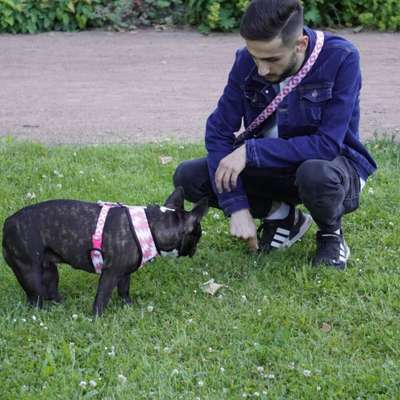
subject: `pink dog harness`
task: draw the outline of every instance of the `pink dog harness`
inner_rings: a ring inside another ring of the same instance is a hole
[[[119,203],[97,202],[101,206],[101,210],[98,219],[95,232],[92,237],[92,247],[90,254],[96,273],[101,274],[104,264],[102,252],[102,242],[104,226],[109,210],[114,207],[125,207],[129,212],[129,214],[136,237],[139,243],[142,255],[139,269],[144,264],[158,255],[158,252],[148,222],[145,211],[145,207],[131,206],[127,206]]]

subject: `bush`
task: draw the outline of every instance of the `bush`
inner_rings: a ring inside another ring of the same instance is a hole
[[[303,0],[305,12],[305,23],[311,26],[338,27],[349,27],[362,25],[367,27],[382,30],[400,30],[400,0]],[[208,31],[212,30],[229,31],[237,28],[240,22],[240,18],[249,2],[249,0],[187,0],[187,10],[188,22],[199,27],[200,31]]]
[[[29,0],[0,0],[0,31],[12,33],[34,33],[43,31],[56,30],[70,31],[87,28],[94,12],[96,5],[102,2],[99,0],[40,0],[35,1]]]
[[[96,27],[102,28],[109,27],[116,29],[132,29],[138,26],[182,24],[187,23],[198,27],[201,32],[216,31],[232,31],[239,27],[240,19],[250,0],[117,0],[113,1],[105,0],[0,0],[0,32],[19,33],[33,33],[52,30],[72,31]],[[340,27],[364,26],[370,28],[382,30],[400,30],[400,0],[303,0],[305,11],[305,21],[309,26]]]
[[[0,0],[0,32],[17,33],[33,33],[52,30],[61,31],[68,31],[81,30],[94,27],[106,27],[110,26],[117,29],[132,29],[139,25],[184,23],[184,9],[183,0],[118,0],[114,1],[104,0]]]

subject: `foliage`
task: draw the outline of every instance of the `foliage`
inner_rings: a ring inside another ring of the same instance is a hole
[[[53,30],[71,31],[97,27],[110,27],[114,29],[133,29],[137,26],[187,24],[197,26],[201,32],[218,31],[230,31],[235,30],[239,27],[240,19],[250,0],[117,0],[113,1],[103,0],[0,0],[0,32],[21,33],[32,33]],[[363,26],[381,30],[400,30],[400,0],[303,0],[305,11],[305,22],[312,26],[339,27]]]
[[[12,33],[33,33],[52,30],[58,30],[69,31],[87,28],[90,23],[96,5],[100,4],[101,0],[39,0],[35,1],[29,0],[0,0],[0,31]]]
[[[398,222],[400,158],[400,146],[391,142],[377,142],[369,146],[380,168],[363,190],[361,209],[344,217],[344,231],[352,253],[346,272],[312,268],[308,262],[315,250],[315,225],[294,248],[260,257],[247,254],[243,245],[228,236],[228,222],[219,211],[211,209],[203,224],[203,235],[194,258],[160,258],[132,275],[131,293],[135,303],[124,308],[115,293],[103,317],[92,322],[90,312],[99,276],[60,265],[60,290],[65,300],[61,305],[48,305],[41,311],[28,307],[22,289],[0,255],[0,370],[1,400],[44,399],[193,400],[197,398],[213,400],[260,399],[398,399],[400,355],[399,353],[400,226]],[[171,176],[179,161],[205,155],[202,145],[178,145],[49,147],[2,138],[0,142],[0,185],[2,192],[0,207],[0,222],[20,207],[50,198],[73,198],[92,201],[100,199],[138,205],[163,201],[172,189]],[[229,286],[213,297],[201,292],[198,285],[211,279]],[[165,165],[160,165],[160,155],[170,155],[174,161]]]
[[[305,11],[305,19],[306,23],[316,26],[343,27],[352,27],[361,25],[370,28],[376,28],[383,31],[388,30],[395,31],[400,29],[400,0],[307,0],[303,0]]]
[[[19,33],[33,33],[52,30],[69,31],[80,30],[95,27],[106,27],[110,26],[117,29],[131,29],[139,25],[183,23],[183,0],[118,0],[114,1],[102,0],[0,0],[0,32]]]

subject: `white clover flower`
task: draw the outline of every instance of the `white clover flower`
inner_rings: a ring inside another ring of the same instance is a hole
[[[257,309],[257,314],[259,317],[262,313],[262,310],[261,309]]]
[[[209,351],[210,353],[214,351],[210,346],[208,349],[208,353]]]
[[[41,321],[39,325],[42,327],[44,326],[44,323],[42,322]]]
[[[28,192],[26,196],[27,199],[34,199],[36,198],[36,194],[34,192],[30,193],[32,192]]]
[[[247,297],[244,295],[242,295],[241,298],[241,302],[243,303],[247,302]]]
[[[197,382],[197,385],[200,387],[204,386],[204,382],[200,380],[200,381]]]
[[[63,184],[59,183],[55,186],[59,189],[63,188],[62,187],[62,185]]]
[[[269,379],[275,379],[275,375],[272,373],[268,374],[266,377]]]
[[[108,354],[110,357],[114,357],[115,355],[115,347],[113,346],[111,346],[111,350],[112,351],[108,352]]]
[[[191,319],[187,320],[187,322],[188,324],[192,324],[193,323],[193,319]]]
[[[203,276],[207,276],[210,274],[206,271],[202,271]]]
[[[306,369],[303,371],[303,375],[306,377],[310,377],[311,375],[311,371]]]
[[[83,172],[85,171],[81,170],[80,169],[79,174],[83,174],[82,175],[85,173]]]
[[[89,383],[92,387],[96,387],[97,385],[96,381],[94,380],[90,380]]]
[[[33,316],[31,317],[33,321],[37,321],[35,320],[37,319],[35,315],[31,315]]]
[[[171,374],[174,375],[175,375],[179,374],[179,370],[177,369],[173,369]]]
[[[85,388],[87,386],[87,382],[85,381],[81,381],[79,384],[79,385],[81,388]]]
[[[76,320],[77,318],[78,320],[78,315],[77,314],[73,314],[72,317],[72,319]]]
[[[225,368],[224,367],[220,367],[220,370],[223,374],[225,372]]]
[[[255,397],[259,397],[260,395],[260,393],[258,392],[254,392],[253,395]]]
[[[292,362],[288,364],[288,368],[293,370],[295,368],[295,364],[296,363]]]
[[[170,353],[171,352],[171,348],[169,347],[164,347],[164,349],[163,349],[165,353]]]
[[[264,371],[264,367],[263,366],[259,366],[258,365],[257,370],[259,373],[263,373]]]
[[[118,374],[118,381],[123,384],[127,382],[127,378],[122,374]]]
[[[152,311],[153,313],[154,307],[155,306],[150,305],[147,306],[147,311],[151,313]]]

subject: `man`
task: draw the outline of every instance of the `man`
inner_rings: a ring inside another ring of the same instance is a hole
[[[359,99],[361,80],[358,51],[350,42],[334,35],[315,31],[303,26],[303,10],[299,0],[253,0],[241,20],[240,32],[246,43],[246,48],[238,50],[227,84],[215,110],[208,119],[206,127],[206,140],[207,158],[182,162],[175,171],[174,184],[184,186],[187,200],[195,202],[205,195],[209,196],[211,205],[222,209],[230,219],[230,234],[249,242],[264,251],[291,246],[303,236],[313,219],[318,226],[316,255],[313,259],[313,265],[326,265],[339,269],[345,269],[350,252],[343,235],[342,216],[358,208],[360,192],[366,180],[376,170],[376,164],[359,140]],[[275,111],[260,123],[251,124],[272,101],[279,92],[288,94],[279,100]],[[234,136],[240,129],[242,121],[247,132],[240,142]],[[305,205],[311,216],[294,207],[301,202]],[[253,218],[261,218],[257,241],[257,230]]]

